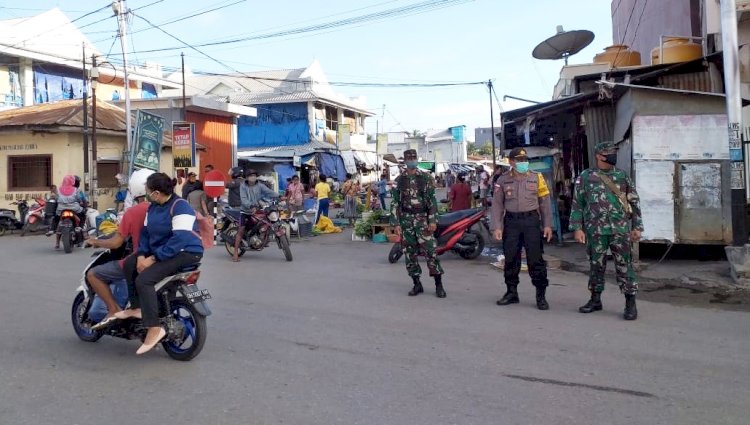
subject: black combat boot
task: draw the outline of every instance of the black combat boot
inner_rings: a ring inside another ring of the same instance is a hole
[[[513,285],[507,284],[507,290],[503,297],[495,303],[502,306],[512,304],[516,304],[520,301],[518,296],[517,289],[517,285]]]
[[[547,310],[549,309],[549,305],[547,301],[545,296],[546,292],[546,287],[537,287],[536,290],[536,300],[537,308],[540,310]]]
[[[636,297],[633,293],[633,295],[625,295],[626,299],[625,308],[623,316],[625,320],[636,320],[638,315],[636,305]]]
[[[412,290],[407,294],[410,296],[415,296],[419,294],[424,292],[419,276],[414,276],[412,277],[413,281],[413,286]]]
[[[440,275],[435,275],[434,277],[436,289],[436,296],[439,298],[445,298],[447,295],[443,287],[442,280],[442,276]]]
[[[601,293],[593,292],[592,291],[590,300],[583,306],[579,308],[579,312],[584,313],[591,313],[595,311],[600,311],[603,307],[601,300]]]

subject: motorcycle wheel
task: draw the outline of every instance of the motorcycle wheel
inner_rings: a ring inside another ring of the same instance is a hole
[[[403,254],[403,252],[400,244],[394,244],[391,249],[389,253],[388,258],[389,263],[394,264],[400,259]]]
[[[469,251],[460,251],[459,254],[462,258],[469,260],[475,259],[480,256],[485,247],[485,243],[483,235],[479,232],[475,231],[471,231],[470,233],[474,235],[477,238],[477,242],[473,250]]]
[[[173,317],[185,327],[185,333],[184,338],[180,341],[175,341],[166,339],[162,342],[162,346],[169,356],[173,359],[181,361],[189,361],[196,357],[202,350],[204,346],[206,338],[207,330],[206,318],[198,313],[194,306],[184,299],[173,299],[170,303],[171,312]]]
[[[72,243],[71,239],[72,237],[71,230],[73,230],[69,227],[63,227],[61,231],[61,239],[65,253],[71,253],[72,251]]]
[[[28,224],[26,223],[22,226],[20,235],[21,237],[25,236],[25,235],[28,230]]]
[[[5,226],[4,225],[0,225],[0,237],[5,235],[7,230]]]
[[[94,331],[90,329],[90,324],[84,324],[82,321],[85,307],[84,300],[84,294],[80,291],[75,298],[72,305],[71,318],[73,327],[76,334],[81,340],[88,342],[97,342],[103,335],[103,331]]]
[[[290,247],[290,243],[287,235],[285,233],[284,235],[278,238],[280,247],[283,250],[286,261],[290,262],[294,260],[293,259],[292,253]]]
[[[234,248],[234,242],[238,229],[236,224],[231,224],[227,229],[222,232],[225,236],[225,248],[229,255],[233,256],[235,251]],[[245,250],[241,245],[237,256],[241,257],[245,254]]]

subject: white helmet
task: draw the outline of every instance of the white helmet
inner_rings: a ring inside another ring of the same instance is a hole
[[[147,169],[139,169],[134,171],[129,180],[129,190],[133,198],[141,197],[146,195],[146,182],[149,176],[155,172]]]

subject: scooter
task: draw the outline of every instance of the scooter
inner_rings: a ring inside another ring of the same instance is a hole
[[[475,208],[439,215],[437,229],[434,235],[437,241],[436,254],[441,255],[449,250],[455,252],[463,258],[469,260],[477,258],[483,250],[485,245],[485,239],[480,229],[474,229],[476,225],[482,225],[489,234],[489,227],[486,208]],[[388,256],[389,263],[396,263],[404,255],[400,240],[393,245]]]
[[[290,247],[289,232],[287,224],[280,220],[280,214],[277,202],[270,202],[258,207],[251,213],[243,213],[240,209],[227,207],[223,209],[224,215],[219,236],[223,240],[226,250],[230,255],[234,255],[234,247],[235,237],[241,226],[244,226],[245,220],[253,220],[255,225],[252,231],[246,232],[239,248],[238,256],[242,256],[247,250],[261,251],[269,244],[271,239],[276,239],[278,247],[283,251],[286,261],[294,261]]]
[[[161,344],[167,354],[174,360],[188,361],[196,357],[204,347],[207,334],[206,319],[211,313],[206,301],[212,298],[207,289],[200,289],[197,285],[200,274],[199,263],[182,268],[174,275],[165,278],[156,284],[155,288],[159,302],[159,319],[167,334]],[[127,339],[144,339],[147,331],[143,326],[141,319],[134,318],[118,321],[102,330],[95,330],[91,327],[100,321],[106,313],[106,307],[93,290],[86,277],[87,271],[96,266],[122,257],[107,250],[93,253],[94,258],[84,270],[80,285],[76,291],[71,310],[71,318],[74,331],[81,340],[88,342],[95,342],[105,335]],[[127,300],[120,292],[127,294],[127,286],[123,281],[110,286],[115,286],[114,295],[123,309]]]
[[[57,227],[56,232],[61,235],[61,240],[65,253],[71,253],[73,246],[81,247],[84,240],[85,223],[73,210],[66,209],[61,212],[60,216],[60,220]]]
[[[8,209],[0,208],[0,236],[4,236],[9,230],[12,233],[13,230],[19,229],[24,225],[21,221],[16,218],[16,212],[12,210]]]
[[[33,232],[48,229],[49,224],[45,220],[45,209],[46,201],[42,198],[36,198],[34,203],[29,208],[27,200],[20,200],[12,204],[17,205],[22,223],[23,223],[20,236],[24,236],[28,232]]]

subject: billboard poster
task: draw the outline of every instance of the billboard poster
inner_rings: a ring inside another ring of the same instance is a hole
[[[339,124],[337,132],[337,146],[338,150],[343,151],[351,150],[350,133],[350,124]]]
[[[388,135],[386,134],[377,134],[376,151],[377,155],[384,155],[388,153]]]
[[[159,171],[160,156],[165,120],[159,116],[139,110],[136,111],[136,124],[133,142],[133,159],[132,163],[134,167],[143,168]]]
[[[173,164],[174,168],[181,168],[196,167],[195,123],[183,122],[172,122],[172,146]]]

